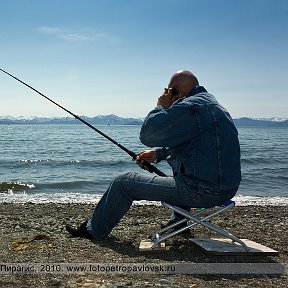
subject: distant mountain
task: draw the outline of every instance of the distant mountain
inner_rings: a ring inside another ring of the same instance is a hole
[[[282,119],[280,120],[279,118],[259,119],[254,119],[245,117],[241,117],[243,118],[233,119],[233,120],[236,126],[239,127],[282,127],[288,127],[288,119]]]
[[[75,118],[69,117],[54,117],[50,118],[40,117],[24,117],[22,116],[18,117],[4,116],[0,116],[0,125],[3,124],[80,124],[81,122]],[[142,125],[143,121],[141,118],[125,118],[112,114],[110,115],[100,115],[93,117],[79,116],[84,120],[88,122],[93,125]],[[263,118],[259,119],[255,119],[246,117],[241,117],[243,118],[232,119],[237,127],[288,127],[288,119],[280,118],[275,117],[267,119]]]
[[[0,124],[80,124],[81,122],[77,119],[70,117],[54,117],[50,118],[36,117],[28,117],[26,118],[22,116],[18,117],[4,116],[0,116]],[[79,116],[83,119],[93,125],[141,125],[144,121],[139,118],[123,118],[112,114],[110,115],[101,115],[94,117]]]

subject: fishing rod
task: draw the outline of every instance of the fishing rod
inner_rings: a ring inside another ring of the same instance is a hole
[[[34,91],[51,102],[71,115],[80,121],[111,142],[116,145],[121,149],[131,156],[134,160],[136,160],[137,154],[130,150],[125,147],[92,125],[77,115],[73,113],[64,107],[57,103],[34,88],[16,77],[6,71],[2,69],[0,69],[3,72],[18,81]],[[157,168],[145,160],[141,160],[141,163],[149,172],[154,173],[160,176],[167,176],[167,175]]]

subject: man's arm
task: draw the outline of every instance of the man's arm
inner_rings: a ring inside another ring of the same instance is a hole
[[[195,108],[188,104],[187,104],[180,101],[173,104],[170,108],[166,109],[162,107],[157,107],[151,111],[145,119],[140,132],[140,141],[145,145],[149,147],[171,147],[176,146],[184,142],[189,140],[200,133],[198,118],[196,117]]]

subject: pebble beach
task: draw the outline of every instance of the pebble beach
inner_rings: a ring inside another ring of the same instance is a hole
[[[213,219],[213,223],[217,224],[239,237],[252,240],[278,251],[278,256],[218,256],[206,254],[189,240],[187,236],[177,236],[166,241],[167,251],[160,253],[141,253],[138,248],[141,240],[146,239],[160,227],[160,223],[167,221],[170,211],[162,206],[150,205],[134,205],[116,227],[105,241],[98,242],[79,238],[71,238],[65,230],[65,223],[77,224],[89,217],[94,209],[94,204],[32,204],[0,203],[0,210],[0,241],[1,245],[0,256],[0,262],[8,264],[27,263],[48,263],[52,265],[56,263],[134,263],[143,264],[200,263],[288,263],[288,247],[287,218],[288,206],[238,206]],[[180,274],[142,273],[34,273],[1,273],[0,282],[0,287],[100,287],[104,288],[113,287],[201,287],[205,288],[230,287],[288,287],[288,278],[287,271],[278,275],[260,274],[246,275],[238,274],[228,275],[206,274],[200,275]],[[195,238],[208,237],[216,237],[213,233],[202,227],[196,226],[191,232]]]

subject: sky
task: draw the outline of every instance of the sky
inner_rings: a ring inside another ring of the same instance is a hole
[[[0,68],[7,71],[54,100],[75,114],[90,116],[114,114],[123,117],[145,117],[156,105],[158,98],[174,73],[183,69],[192,71],[198,78],[199,82],[228,110],[233,118],[248,116],[255,118],[288,117],[288,0],[113,0],[51,0],[47,1],[31,0],[0,0]],[[66,117],[67,113],[12,78],[0,71],[0,116]]]

